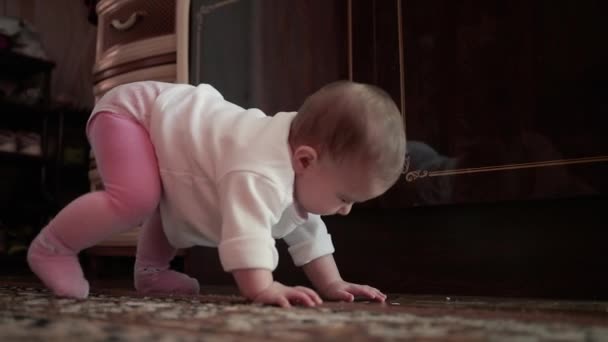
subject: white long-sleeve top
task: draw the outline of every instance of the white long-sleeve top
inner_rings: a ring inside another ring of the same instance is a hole
[[[226,271],[250,268],[275,269],[279,261],[274,239],[284,238],[289,246],[289,251],[297,267],[335,251],[325,225],[318,215],[300,216],[295,208],[293,196],[294,177],[288,141],[290,125],[296,112],[280,112],[273,116],[267,116],[258,109],[244,109],[225,100],[219,92],[210,85],[202,84],[197,86],[147,81],[121,85],[111,90],[98,101],[90,118],[102,111],[131,115],[147,129],[156,152],[163,189],[160,205],[163,227],[169,241],[175,248],[185,248],[197,245],[218,247],[221,264]]]

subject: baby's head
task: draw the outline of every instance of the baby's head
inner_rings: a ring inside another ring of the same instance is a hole
[[[390,188],[398,179],[402,171],[405,157],[405,135],[403,121],[398,108],[386,92],[375,86],[345,81],[339,81],[327,85],[308,97],[300,108],[291,125],[289,140],[292,153],[292,162],[295,173],[295,200],[307,212],[324,215],[348,213],[353,203],[366,201],[380,195]]]

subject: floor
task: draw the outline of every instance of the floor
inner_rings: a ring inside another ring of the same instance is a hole
[[[249,304],[235,294],[232,288],[203,288],[201,296],[152,298],[139,296],[131,290],[127,280],[93,282],[91,298],[82,301],[52,297],[35,279],[6,277],[0,281],[0,341],[20,340],[47,341],[81,340],[104,341],[230,341],[234,340],[267,341],[340,340],[365,341],[414,340],[437,341],[608,341],[608,302],[582,301],[569,301],[473,297],[414,296],[403,294],[390,294],[386,303],[382,304],[360,301],[353,303],[325,303],[317,308],[304,308],[284,309]]]

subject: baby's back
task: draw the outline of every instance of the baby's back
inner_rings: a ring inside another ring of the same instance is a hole
[[[247,150],[258,137],[259,132],[267,123],[270,118],[258,109],[245,109],[225,100],[219,92],[209,85],[202,84],[198,86],[180,85],[162,90],[151,109],[148,129],[156,150],[161,168],[175,172],[195,173],[200,175],[203,170],[204,175],[215,180],[220,177],[225,166],[239,161],[241,152]]]

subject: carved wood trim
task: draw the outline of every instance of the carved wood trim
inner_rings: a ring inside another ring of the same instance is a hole
[[[94,67],[93,72],[95,74],[110,68],[126,63],[141,59],[150,56],[162,55],[176,52],[176,35],[172,34],[140,40],[129,44],[127,44],[111,47],[101,55]]]
[[[597,163],[608,162],[608,156],[600,156],[596,157],[575,158],[554,160],[539,162],[522,163],[493,166],[447,170],[436,171],[420,170],[408,171],[409,163],[406,164],[405,170],[403,173],[407,182],[412,182],[418,179],[427,177],[450,176],[454,175],[467,174],[513,170],[545,167],[578,164]]]
[[[149,68],[160,65],[168,64],[172,64],[176,62],[176,53],[168,53],[165,54],[137,60],[119,65],[94,74],[94,82],[98,83],[108,78],[113,77],[139,69]]]
[[[170,82],[174,82],[176,77],[176,64],[168,64],[144,69],[140,69],[127,73],[122,74],[102,81],[94,86],[94,93],[96,97],[99,97],[109,90],[119,85],[131,82],[153,79],[157,81]]]

